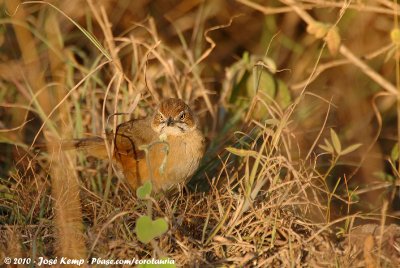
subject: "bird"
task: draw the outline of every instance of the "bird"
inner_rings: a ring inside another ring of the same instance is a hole
[[[115,133],[111,132],[107,134],[105,139],[98,137],[73,140],[61,143],[61,149],[75,149],[84,151],[87,155],[102,159],[111,158],[118,174],[123,176],[131,187],[135,190],[149,180],[151,181],[153,190],[157,192],[167,190],[171,187],[187,180],[197,169],[205,151],[205,138],[200,129],[196,116],[190,108],[183,100],[176,98],[169,98],[161,101],[153,115],[142,119],[131,120],[120,124],[116,127]],[[106,142],[113,143],[114,150],[110,156],[107,149]]]

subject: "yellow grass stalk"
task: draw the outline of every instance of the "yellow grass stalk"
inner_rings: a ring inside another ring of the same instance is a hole
[[[24,73],[26,76],[27,82],[35,93],[44,88],[45,84],[42,70],[39,61],[39,56],[35,44],[35,40],[32,34],[27,27],[21,26],[26,23],[26,19],[28,18],[28,14],[21,5],[21,0],[5,0],[6,7],[12,19],[15,23],[12,24],[21,53],[22,60],[25,66]],[[23,125],[26,116],[18,110],[14,110],[17,112],[11,112],[12,118],[11,123],[12,127]],[[44,104],[43,109],[49,112],[51,107],[47,106],[46,105],[48,98],[46,90],[37,96],[39,101]],[[27,100],[24,100],[24,96],[20,95],[18,98],[18,102],[23,105],[27,103]],[[14,139],[19,142],[23,136],[22,130]]]
[[[84,241],[81,209],[79,195],[79,186],[77,180],[73,155],[62,153],[64,152],[53,152],[51,159],[53,163],[50,171],[52,180],[52,196],[54,201],[55,217],[56,240],[58,244],[57,252],[58,256],[74,258],[82,258],[86,257],[86,251]],[[21,53],[22,60],[26,68],[25,70],[27,82],[36,99],[33,103],[37,107],[40,117],[44,120],[48,117],[53,108],[54,104],[58,103],[67,94],[63,88],[65,80],[65,68],[61,59],[57,57],[55,53],[51,52],[49,56],[50,60],[52,76],[57,85],[54,92],[59,93],[54,95],[47,89],[43,74],[44,69],[40,64],[39,54],[37,50],[34,37],[28,28],[23,27],[18,24],[13,24],[14,29]],[[61,36],[56,19],[54,15],[50,15],[47,22],[46,29],[47,36],[54,49],[58,49],[61,56],[63,47]],[[19,0],[7,0],[6,3],[8,10],[14,20],[24,24],[29,14]],[[58,138],[59,133],[68,133],[61,124],[54,124],[57,122],[50,122],[46,126],[55,125],[56,129],[50,128],[51,132],[44,131],[45,136],[47,141],[52,142],[54,136]],[[26,117],[20,114],[13,114],[13,124],[20,125]],[[63,112],[55,113],[55,118],[60,119],[60,115],[67,115],[68,113]]]
[[[52,196],[54,200],[55,217],[54,221],[54,225],[56,229],[57,253],[60,256],[70,258],[78,259],[86,257],[86,251],[83,230],[81,206],[79,195],[79,185],[75,170],[74,156],[73,153],[55,152],[52,155]]]
[[[54,162],[52,166],[52,195],[54,199],[55,217],[55,225],[58,245],[57,252],[59,256],[71,258],[86,258],[86,251],[83,230],[81,206],[79,195],[79,186],[76,171],[75,159],[77,159],[73,151],[67,153],[59,151],[53,153],[52,158]],[[57,54],[53,51],[49,50],[49,54],[50,66],[53,80],[56,82],[54,98],[59,102],[66,96],[65,84],[66,72],[65,63],[56,55],[62,55],[63,45],[62,37],[55,11],[51,10],[45,25],[45,29],[48,40],[57,51]],[[71,132],[69,128],[63,125],[63,122],[71,122],[68,117],[68,103],[64,102],[60,107],[61,113],[57,113],[57,119],[60,119],[58,126],[61,131],[67,135]],[[73,124],[67,124],[68,127]]]

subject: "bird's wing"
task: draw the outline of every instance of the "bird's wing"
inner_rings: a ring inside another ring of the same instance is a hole
[[[120,124],[117,128],[114,134],[110,134],[109,138],[114,139],[114,158],[116,161],[117,167],[121,168],[125,178],[134,189],[138,187],[143,183],[142,178],[148,178],[148,173],[146,167],[143,167],[144,160],[146,156],[144,152],[140,146],[149,144],[158,139],[156,132],[151,127],[150,118],[146,119],[138,120],[133,120]]]
[[[140,120],[134,120],[128,121],[119,125],[116,130],[116,134],[110,134],[114,141],[114,147],[115,155],[124,155],[132,157],[136,159],[141,159],[145,157],[144,151],[140,147],[140,146],[149,144],[157,139],[157,135],[155,131],[151,128],[151,118],[148,118]]]

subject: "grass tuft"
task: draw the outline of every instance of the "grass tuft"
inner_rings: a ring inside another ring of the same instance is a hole
[[[291,267],[296,266],[326,267],[399,266],[398,206],[399,154],[398,122],[399,54],[397,15],[398,4],[386,0],[366,3],[339,1],[268,1],[259,4],[245,0],[230,3],[223,1],[183,1],[176,3],[117,0],[103,2],[73,0],[74,3],[6,0],[3,5],[8,10],[0,19],[0,40],[3,49],[0,53],[0,254],[0,261],[7,257],[52,258],[56,257],[118,259],[171,258],[178,266],[203,267],[227,266],[250,267]],[[181,98],[194,109],[207,140],[207,151],[199,169],[188,184],[158,195],[145,187],[139,191],[139,198],[115,172],[111,163],[86,156],[81,152],[55,150],[37,151],[32,146],[39,143],[50,149],[61,140],[102,136],[123,121],[150,116],[159,100],[171,97]]]

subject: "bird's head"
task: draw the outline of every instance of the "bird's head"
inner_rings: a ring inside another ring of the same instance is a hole
[[[161,102],[154,114],[151,125],[152,125],[153,130],[160,134],[171,135],[179,136],[189,132],[196,128],[196,121],[193,113],[190,108],[185,102],[180,99],[172,98],[165,100]]]

